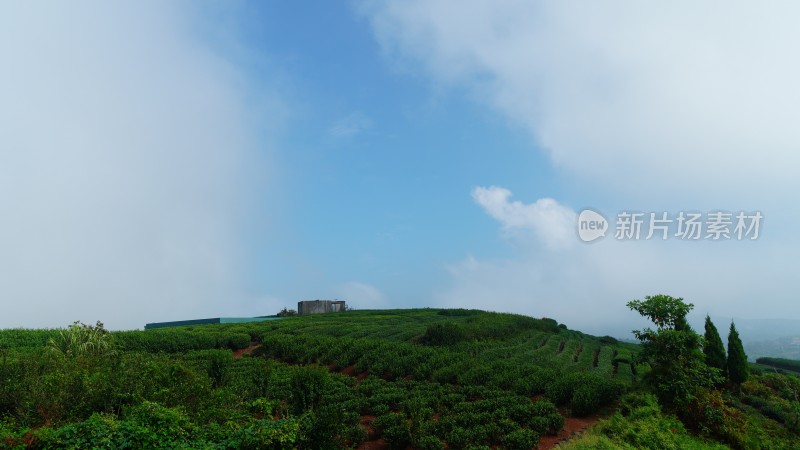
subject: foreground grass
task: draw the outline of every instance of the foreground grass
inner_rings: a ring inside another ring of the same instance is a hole
[[[612,417],[600,421],[578,437],[558,447],[565,450],[638,449],[650,449],[654,450],[669,449],[723,449],[732,448],[755,449],[798,449],[798,435],[791,430],[792,424],[787,425],[766,417],[749,407],[741,404],[736,396],[730,396],[727,402],[742,421],[737,429],[730,432],[738,437],[726,445],[715,440],[714,436],[694,430],[687,430],[686,426],[673,415],[664,413],[653,395],[647,393],[640,392],[623,395],[618,411]],[[762,387],[776,381],[757,378],[749,382],[751,390],[758,386]]]

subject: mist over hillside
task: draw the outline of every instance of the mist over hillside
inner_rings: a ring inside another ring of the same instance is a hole
[[[712,320],[718,328],[724,343],[726,342],[731,319],[735,324],[740,335],[749,360],[753,361],[757,358],[765,356],[795,359],[800,359],[800,320],[788,319],[757,319],[712,315]],[[632,330],[649,326],[638,318],[632,320],[603,323],[599,323],[594,326],[581,327],[581,331],[598,336],[609,335],[626,342],[637,342],[632,335]],[[689,321],[691,326],[702,333],[705,314],[689,314]],[[565,321],[568,326],[570,321]]]

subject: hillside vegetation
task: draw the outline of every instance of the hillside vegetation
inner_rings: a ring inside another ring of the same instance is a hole
[[[766,366],[770,368],[776,368],[800,374],[800,361],[782,358],[762,357],[756,360],[757,365]]]
[[[0,445],[23,448],[296,448],[355,448],[363,441],[380,439],[393,448],[468,448],[482,445],[532,449],[541,435],[557,434],[564,422],[562,413],[589,415],[615,400],[632,381],[631,351],[635,346],[596,338],[560,327],[553,320],[467,310],[425,310],[359,311],[322,315],[288,317],[280,320],[249,324],[213,325],[108,333],[100,326],[75,325],[65,330],[0,330],[0,416]],[[252,345],[250,355],[235,359],[232,352]]]
[[[610,416],[572,444],[580,448],[712,448],[725,444],[757,448],[790,448],[798,433],[797,379],[775,374],[752,376],[734,391],[722,389],[712,398],[726,415],[735,415],[746,429],[739,440],[726,439],[725,434],[684,425],[671,409],[659,403],[646,381],[653,369],[642,357],[641,346],[572,331],[553,320],[469,310],[412,309],[346,312],[284,318],[268,322],[193,326],[141,331],[107,332],[101,325],[76,324],[61,330],[0,330],[0,448],[207,448],[211,449],[302,448],[306,449],[357,448],[368,442],[398,449],[536,448],[541,437],[558,435],[567,416]]]

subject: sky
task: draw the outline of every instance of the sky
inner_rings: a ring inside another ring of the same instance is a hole
[[[795,297],[800,150],[798,29],[793,20],[800,8],[795,2],[608,2],[500,0],[311,1],[147,1],[103,2],[0,2],[0,302],[0,327],[63,327],[74,321],[103,321],[110,329],[137,329],[149,322],[216,317],[268,315],[304,299],[344,299],[354,308],[465,307],[554,318],[573,329],[622,337],[644,322],[624,304],[647,295],[669,294],[695,304],[693,318],[800,320],[800,304]],[[679,213],[699,213],[704,221],[717,211],[761,216],[757,238],[676,238]],[[615,237],[621,212],[664,213],[672,220],[666,239],[646,238],[648,221],[639,239]],[[590,207],[608,226],[604,237],[584,243],[578,234],[580,212]]]

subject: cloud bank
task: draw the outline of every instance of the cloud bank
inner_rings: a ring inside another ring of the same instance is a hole
[[[591,244],[581,243],[577,236],[576,211],[547,197],[530,203],[509,200],[512,194],[507,188],[478,188],[473,191],[473,198],[486,214],[499,223],[502,239],[521,250],[514,257],[488,259],[471,256],[446,266],[451,282],[434,297],[437,304],[444,307],[463,307],[512,312],[555,318],[580,331],[628,337],[633,326],[644,325],[639,316],[627,310],[625,305],[628,301],[648,295],[663,293],[685,298],[697,306],[692,318],[699,322],[706,313],[722,317],[797,317],[800,311],[789,297],[792,275],[789,269],[793,256],[779,246],[759,245],[759,241],[689,241],[652,239],[618,240],[614,238],[614,222],[605,237]]]
[[[107,3],[101,2],[47,3],[26,2],[0,5],[0,124],[0,295],[4,307],[0,327],[27,326],[64,326],[75,320],[102,320],[111,328],[137,328],[149,321],[214,316],[226,311],[248,312],[247,280],[243,277],[246,252],[242,236],[261,220],[256,210],[265,201],[253,193],[269,175],[258,172],[268,156],[252,128],[246,97],[247,82],[234,65],[216,55],[192,27],[202,13],[187,3],[143,2]]]
[[[480,1],[406,0],[383,2],[361,2],[360,10],[372,24],[376,36],[391,59],[430,76],[434,84],[464,89],[474,97],[530,131],[540,146],[548,151],[555,165],[573,174],[602,182],[606,187],[640,195],[650,200],[669,190],[669,194],[716,199],[732,194],[760,200],[787,186],[800,187],[795,171],[800,165],[800,129],[795,125],[800,91],[794,87],[800,75],[800,60],[792,55],[800,32],[791,19],[800,13],[800,5],[794,2],[776,2],[767,7],[746,2],[707,3],[673,2],[533,2],[522,0]]]
[[[437,93],[446,90],[464,94],[530,132],[536,151],[546,151],[559,175],[573,186],[572,195],[588,203],[600,198],[619,210],[637,208],[724,208],[761,209],[766,224],[760,240],[747,243],[618,242],[608,238],[591,245],[553,245],[571,213],[549,197],[529,203],[513,201],[505,188],[476,188],[472,197],[501,227],[503,238],[521,250],[517,256],[492,261],[473,256],[447,267],[453,282],[437,296],[443,306],[463,305],[551,316],[588,331],[604,331],[601,324],[630,323],[624,303],[655,292],[683,296],[696,304],[699,313],[761,317],[800,317],[800,310],[792,298],[792,275],[787,271],[797,247],[792,230],[798,216],[792,210],[800,180],[794,173],[800,165],[800,129],[794,125],[800,91],[794,88],[800,73],[800,60],[792,56],[800,31],[792,22],[800,7],[794,2],[774,2],[769,8],[744,2],[710,3],[561,2],[413,0],[359,3],[358,12],[368,20],[389,61],[428,81]],[[533,246],[520,230],[528,230],[538,237]]]

